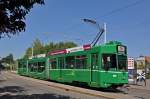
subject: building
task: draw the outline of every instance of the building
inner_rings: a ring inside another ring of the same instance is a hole
[[[138,57],[135,59],[136,65],[135,65],[137,69],[137,71],[142,72],[140,71],[144,71],[149,72],[150,70],[150,56],[141,56],[139,57]]]
[[[128,59],[128,75],[129,83],[135,83],[136,81],[137,74],[142,73],[142,71],[146,71],[146,73],[150,72],[150,56],[141,56],[136,58],[130,57]]]
[[[137,69],[144,69],[145,67],[145,56],[139,56],[141,57],[137,57],[135,60]]]
[[[134,58],[130,57],[129,59],[128,57],[128,69],[134,69]]]
[[[147,70],[147,72],[150,72],[150,56],[145,56],[145,63]]]
[[[136,71],[135,64],[134,65],[135,61],[133,57],[129,57],[128,60],[128,77],[129,83],[134,83],[135,75],[136,75]]]

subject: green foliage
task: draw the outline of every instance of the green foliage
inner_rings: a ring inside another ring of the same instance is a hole
[[[32,7],[36,4],[40,4],[40,5],[44,4],[44,0],[0,0],[0,38],[3,37],[7,36],[10,37],[10,35],[13,35],[20,32],[25,30],[25,27],[26,25],[24,21],[25,21],[25,17],[30,11]]]
[[[5,63],[11,64],[9,63],[14,63],[13,55],[11,54],[9,54],[9,55],[1,59],[2,62]]]
[[[46,53],[47,52],[57,50],[66,49],[67,48],[76,47],[78,45],[72,42],[62,42],[56,43],[50,42],[49,44],[45,46]]]
[[[32,48],[30,46],[26,51],[24,57],[25,58],[27,58],[31,56],[32,54]]]
[[[149,79],[150,79],[150,72],[146,74],[146,78]]]
[[[145,68],[145,64],[144,61],[140,61],[139,63],[138,61],[137,68],[138,69],[144,69]]]
[[[11,70],[13,69],[14,71],[16,68],[15,62],[13,58],[13,54],[10,53],[9,55],[5,57],[0,60],[0,68],[3,68],[4,70],[4,68],[8,70],[12,69]]]
[[[33,55],[36,55],[44,53],[44,46],[39,39],[36,39],[33,43],[33,48],[34,52]]]
[[[33,45],[33,55],[44,54],[46,54],[51,51],[64,49],[68,48],[75,47],[78,45],[72,42],[63,42],[55,43],[51,42],[45,45],[38,39],[35,39],[33,42],[32,47]],[[28,58],[32,56],[32,49],[30,46],[26,51],[24,57],[22,58]]]

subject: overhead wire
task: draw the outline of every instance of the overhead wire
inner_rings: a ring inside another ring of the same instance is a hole
[[[115,13],[119,12],[123,10],[137,5],[140,4],[146,0],[138,0],[134,2],[119,8],[112,10],[111,11],[104,14],[100,16],[97,16],[96,19],[108,16]]]
[[[112,10],[111,11],[104,14],[100,16],[95,17],[94,19],[98,19],[103,18],[118,12],[122,11],[122,10],[130,8],[139,4],[140,4],[146,0],[138,0],[134,2],[126,5],[122,7]],[[75,24],[71,26],[70,25],[67,29],[66,27],[65,30],[69,30],[76,27],[79,27],[80,24],[78,23],[79,24]],[[65,35],[63,35],[66,39],[68,35],[66,37],[66,33],[65,32]],[[100,34],[97,34],[95,38],[99,35]],[[94,42],[93,40],[92,43]]]
[[[106,13],[103,15],[96,17],[95,19],[99,19],[97,18],[102,17],[100,18],[105,17],[111,15],[111,14],[119,12],[123,10],[134,6],[142,3],[144,0],[139,0],[137,1],[127,5],[120,8],[118,8]],[[94,39],[91,44],[94,43],[93,45],[95,46],[95,45],[98,41],[102,35],[104,31],[100,32],[102,33],[99,32]],[[95,40],[95,44],[94,42]]]

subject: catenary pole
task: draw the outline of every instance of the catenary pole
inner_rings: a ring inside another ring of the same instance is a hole
[[[104,23],[104,43],[108,42],[107,41],[106,34],[106,23]]]

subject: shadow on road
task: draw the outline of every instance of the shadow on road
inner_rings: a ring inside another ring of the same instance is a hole
[[[14,93],[21,92],[25,91],[23,87],[17,86],[6,86],[1,88],[0,89],[0,94],[7,92]]]
[[[81,83],[80,84],[74,84],[74,83],[72,84],[71,83],[61,83],[61,84],[65,84],[65,85],[71,85],[71,86],[80,87],[80,88],[90,89],[91,90],[101,91],[101,92],[109,92],[109,93],[122,93],[122,94],[127,94],[127,91],[130,90],[128,89],[129,86],[128,87],[118,87],[118,88],[95,88],[95,87],[91,87],[86,84],[81,84]],[[54,82],[54,81],[53,81]],[[57,82],[56,83],[57,83]],[[60,83],[60,82],[59,82]]]
[[[3,82],[7,80],[1,80],[0,78],[0,82]]]
[[[67,96],[60,95],[56,94],[51,94],[47,93],[43,94],[33,94],[29,95],[23,94],[19,94],[17,93],[21,93],[25,91],[23,87],[17,86],[5,86],[7,87],[0,88],[0,99],[73,99],[71,97]]]
[[[25,95],[15,95],[5,94],[7,95],[0,96],[0,99],[73,99],[67,96],[58,95],[54,94],[39,94]]]

